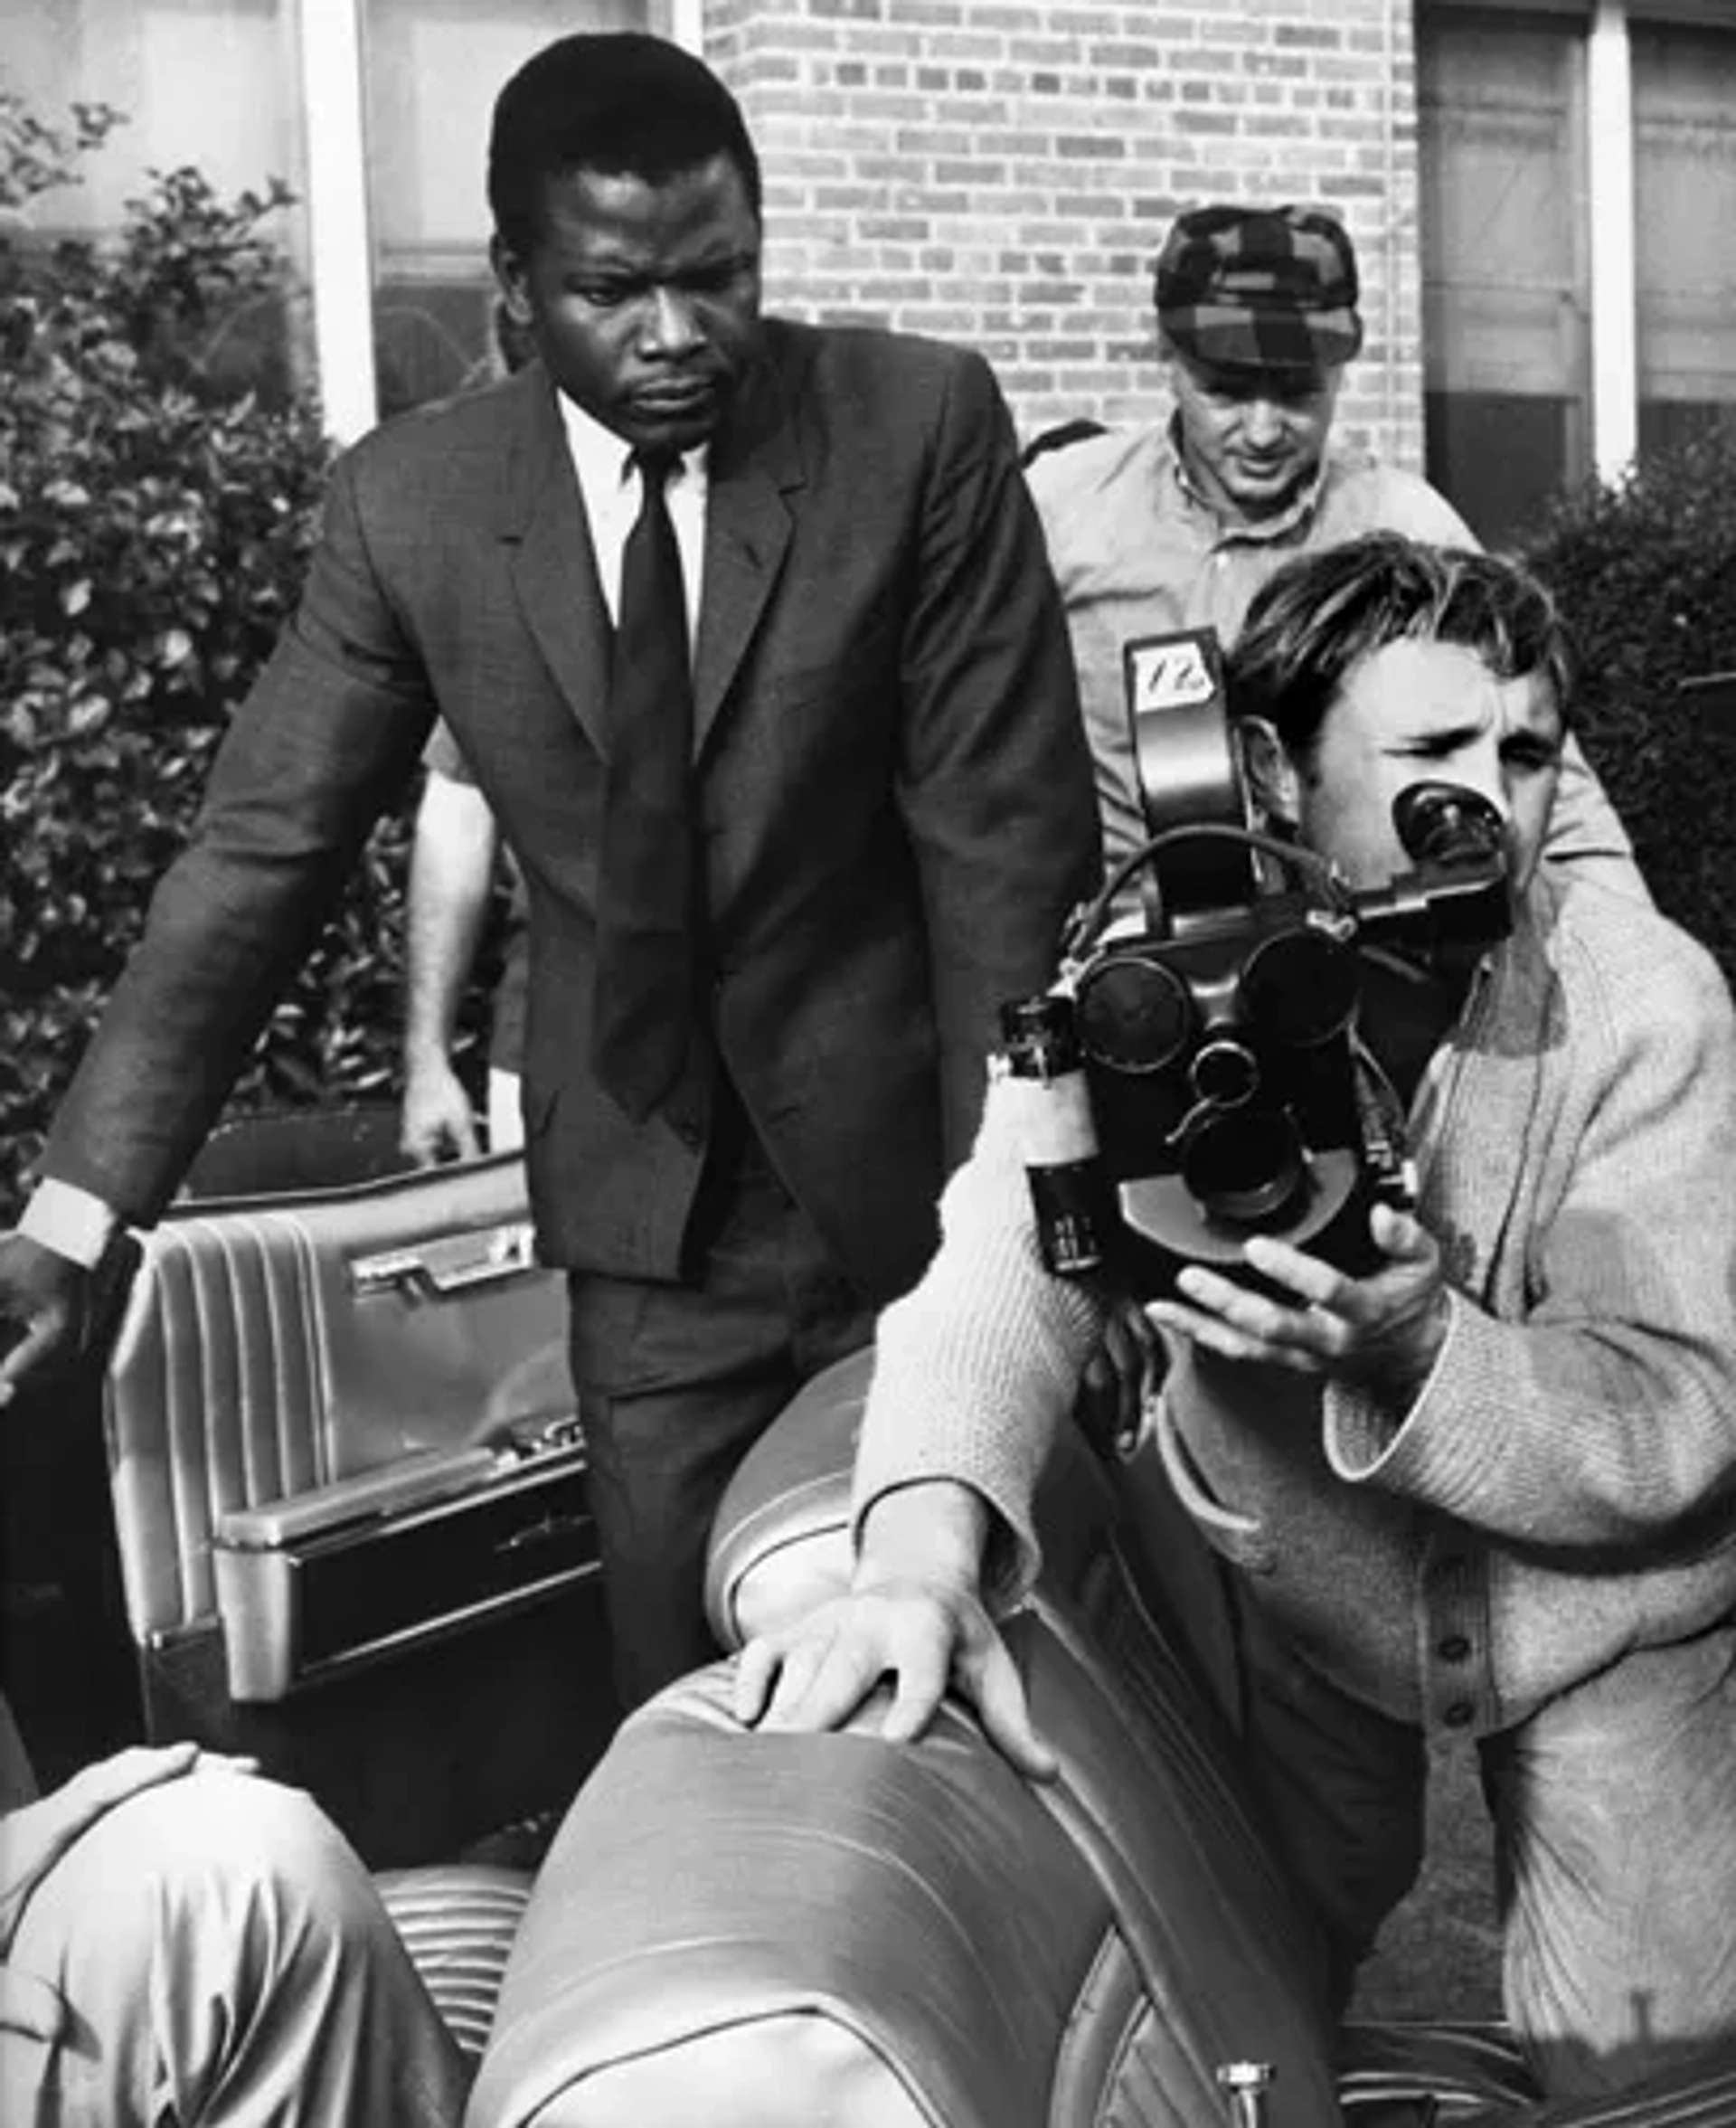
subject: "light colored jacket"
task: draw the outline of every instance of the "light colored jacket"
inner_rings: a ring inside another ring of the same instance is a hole
[[[1630,897],[1576,877],[1541,881],[1420,1086],[1411,1116],[1425,1222],[1443,1245],[1453,1287],[1448,1337],[1430,1377],[1407,1412],[1278,1370],[1181,1351],[1166,1384],[1160,1430],[1172,1480],[1204,1535],[1312,1660],[1351,1691],[1399,1717],[1486,1731],[1504,1726],[1636,1648],[1684,1639],[1736,1608],[1736,1018],[1720,970],[1684,932]],[[942,1200],[944,1244],[920,1286],[884,1313],[857,1471],[857,1516],[890,1487],[930,1474],[963,1479],[990,1500],[1004,1526],[990,1564],[999,1602],[1017,1600],[1039,1564],[1031,1511],[1037,1474],[1101,1325],[1096,1294],[1042,1270],[1006,1098],[992,1092],[977,1148]]]

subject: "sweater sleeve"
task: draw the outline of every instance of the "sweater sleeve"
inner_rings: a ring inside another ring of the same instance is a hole
[[[919,1285],[882,1312],[855,1470],[853,1525],[859,1542],[863,1518],[878,1498],[897,1487],[939,1477],[967,1483],[985,1497],[997,1518],[983,1575],[988,1600],[998,1608],[1018,1602],[1033,1584],[1041,1563],[1033,1512],[1037,1484],[1056,1431],[1071,1414],[1081,1370],[1102,1328],[1103,1310],[1092,1289],[1048,1273],[1040,1258],[1018,1140],[1016,1083],[1003,1079],[991,1086],[977,1142],[942,1195],[940,1247]]]
[[[1326,1451],[1339,1477],[1422,1501],[1506,1540],[1590,1553],[1651,1553],[1693,1538],[1707,1517],[1727,1519],[1736,1499],[1736,1027],[1723,979],[1710,958],[1663,920],[1634,911],[1619,957],[1591,955],[1582,937],[1562,945],[1580,963],[1567,988],[1580,1000],[1552,1039],[1573,1045],[1564,1065],[1574,1092],[1528,1155],[1543,1161],[1552,1187],[1535,1201],[1535,1225],[1525,1244],[1525,1305],[1507,1320],[1455,1291],[1448,1337],[1429,1380],[1407,1414],[1396,1418],[1362,1391],[1339,1384],[1326,1391]]]

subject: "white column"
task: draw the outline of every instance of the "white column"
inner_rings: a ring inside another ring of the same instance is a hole
[[[372,315],[372,265],[367,206],[360,10],[363,0],[300,0],[297,27],[309,232],[310,273],[316,363],[326,431],[346,444],[374,425],[377,416]]]
[[[1631,465],[1637,451],[1637,372],[1633,103],[1626,0],[1599,0],[1588,44],[1588,87],[1590,264],[1593,456],[1597,471],[1605,481],[1618,478]]]
[[[671,0],[670,30],[671,41],[699,56],[703,56],[703,0]]]

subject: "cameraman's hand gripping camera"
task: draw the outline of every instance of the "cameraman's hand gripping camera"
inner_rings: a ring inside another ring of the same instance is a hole
[[[1168,1293],[1180,1267],[1197,1261],[1258,1284],[1242,1262],[1242,1244],[1253,1234],[1273,1234],[1356,1272],[1374,1267],[1367,1214],[1376,1200],[1408,1208],[1414,1196],[1401,1103],[1365,1038],[1366,948],[1475,958],[1512,924],[1502,821],[1479,793],[1438,780],[1409,785],[1394,801],[1394,828],[1414,866],[1375,892],[1354,892],[1315,853],[1253,828],[1212,631],[1197,630],[1127,646],[1129,708],[1149,836],[1071,922],[1054,987],[1002,1007],[1003,1073],[1017,1083],[1018,1123],[1044,1263],[1060,1275],[1099,1278],[1142,1300]],[[1137,894],[1134,922],[1110,917]]]

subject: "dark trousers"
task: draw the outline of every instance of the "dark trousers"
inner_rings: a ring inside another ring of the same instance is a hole
[[[1341,1691],[1292,1649],[1234,1582],[1241,1689],[1241,1732],[1249,1755],[1245,1764],[1280,1856],[1326,1938],[1331,2008],[1341,2016],[1382,1922],[1411,1889],[1423,1860],[1428,1760],[1421,1729],[1394,1720]]]
[[[706,1179],[693,1222],[691,1275],[676,1285],[574,1274],[570,1283],[573,1374],[590,1453],[591,1502],[600,1542],[618,1689],[626,1709],[719,1652],[703,1611],[703,1581],[707,1537],[722,1492],[744,1454],[810,1375],[869,1341],[874,1315],[750,1140],[729,1149]]]

